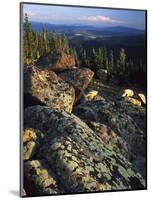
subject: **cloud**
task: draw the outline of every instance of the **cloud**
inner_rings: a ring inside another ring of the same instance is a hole
[[[89,22],[102,23],[112,23],[110,24],[114,23],[119,24],[124,22],[122,21],[113,19],[109,17],[101,15],[98,15],[94,16],[83,16],[78,19]]]

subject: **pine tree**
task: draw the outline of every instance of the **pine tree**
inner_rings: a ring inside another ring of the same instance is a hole
[[[75,48],[70,48],[70,54],[74,57],[76,64],[76,66],[79,66],[79,62],[77,53]]]
[[[104,57],[105,69],[109,70],[107,69],[109,69],[109,65],[108,56],[106,48],[104,50]]]
[[[114,72],[114,61],[113,50],[111,50],[110,53],[109,62],[108,60],[107,74],[107,81],[109,84],[110,78],[111,80],[112,75]]]
[[[117,75],[119,79],[120,84],[121,83],[124,82],[124,76],[126,64],[126,57],[125,50],[122,48],[120,51],[119,55],[119,59],[117,61]]]
[[[103,63],[103,58],[104,60],[103,55],[103,49],[101,48],[98,49],[97,60],[97,64],[98,68],[104,69],[102,68],[104,68]]]
[[[81,48],[80,51],[80,59],[81,63],[80,63],[82,67],[87,67],[87,53],[85,49]]]
[[[98,65],[97,60],[97,53],[95,49],[93,48],[91,53],[90,60],[90,64],[92,69],[97,73],[97,63]]]
[[[46,53],[50,51],[49,40],[48,34],[48,30],[47,29],[43,29],[43,37],[44,49],[44,53]]]
[[[121,72],[122,74],[125,70],[126,56],[125,52],[126,51],[122,48],[119,55],[118,64],[119,69]]]
[[[43,32],[41,32],[39,36],[39,48],[40,56],[42,56],[45,52],[44,42],[43,37]]]
[[[112,51],[111,49],[110,54],[109,67],[111,72],[113,72],[114,68],[114,60],[113,49]]]
[[[24,61],[25,63],[29,63],[32,58],[33,60],[34,56],[34,48],[33,50],[34,42],[34,33],[31,27],[31,25],[28,19],[28,17],[26,13],[25,15],[24,31],[23,38],[23,40],[24,44],[23,42],[24,56]]]
[[[58,37],[56,32],[52,32],[51,34],[50,41],[50,49],[52,50],[57,49],[58,43],[57,45],[58,41]]]
[[[35,59],[38,59],[40,57],[39,48],[39,37],[37,31],[35,34]]]
[[[67,36],[64,34],[62,37],[62,51],[66,53],[69,53],[69,42]]]

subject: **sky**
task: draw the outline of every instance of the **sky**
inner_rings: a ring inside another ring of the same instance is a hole
[[[143,11],[125,10],[113,9],[93,8],[71,7],[60,6],[44,5],[28,4],[24,4],[23,7],[23,14],[27,13],[28,16],[30,21],[46,23],[55,24],[77,25],[90,25],[103,27],[112,26],[123,26],[135,28],[140,29],[145,29],[145,12]]]

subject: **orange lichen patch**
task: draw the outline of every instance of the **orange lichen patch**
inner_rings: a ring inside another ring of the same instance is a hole
[[[35,131],[33,128],[26,128],[24,132],[23,133],[23,142],[35,141],[37,138]]]

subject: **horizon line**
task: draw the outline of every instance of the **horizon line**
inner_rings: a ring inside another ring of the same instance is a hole
[[[143,30],[143,28],[141,29],[142,28],[137,28],[129,26],[119,25],[100,25],[102,26],[98,25],[86,24],[80,24],[76,23],[78,24],[74,23],[72,24],[58,23],[51,23],[47,22],[35,21],[31,20],[33,21],[30,21],[30,23],[34,22],[35,23],[47,24],[52,25],[56,25],[60,26],[58,25],[71,26],[87,26],[100,28],[98,27],[102,28],[113,27],[120,27],[129,28],[142,31],[146,31],[146,27],[145,26]]]

